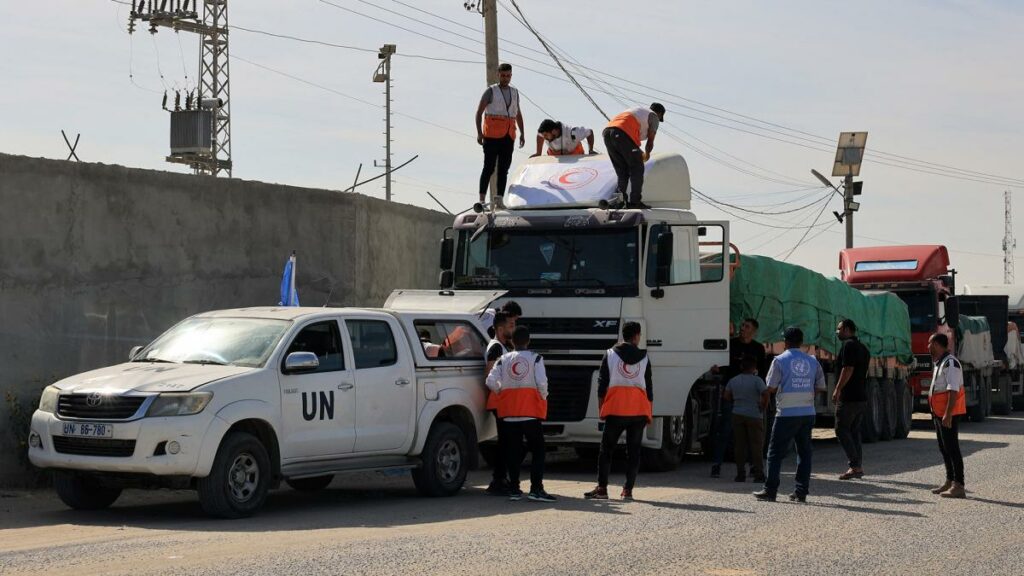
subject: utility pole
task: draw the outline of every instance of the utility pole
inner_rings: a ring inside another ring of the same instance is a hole
[[[850,209],[853,202],[854,190],[853,175],[847,174],[844,180],[844,205],[845,227],[845,240],[846,248],[853,248],[854,244],[854,211]]]
[[[392,198],[392,180],[391,127],[391,88],[392,84],[391,73],[391,56],[396,53],[396,44],[385,44],[379,51],[378,57],[381,61],[374,76],[374,82],[385,83],[385,136],[386,140],[385,147],[385,157],[384,166],[386,175],[385,180],[385,191],[386,201],[390,202]]]
[[[1012,192],[1008,190],[1004,192],[1004,237],[1003,241],[1004,261],[1004,284],[1009,285],[1013,285],[1015,280],[1014,265],[1014,250],[1016,246],[1016,242],[1013,234],[1012,219]]]

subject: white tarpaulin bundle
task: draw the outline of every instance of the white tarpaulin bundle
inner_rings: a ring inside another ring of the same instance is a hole
[[[1024,364],[1024,347],[1021,343],[1018,326],[1013,321],[1008,324],[1008,335],[1007,342],[1004,349],[1010,369],[1015,369],[1022,364]]]

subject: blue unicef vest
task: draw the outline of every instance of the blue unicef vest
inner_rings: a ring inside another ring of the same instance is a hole
[[[815,358],[796,349],[789,349],[775,358],[773,364],[773,370],[781,370],[781,379],[776,397],[777,405],[777,416],[781,417],[800,416],[815,416],[814,396],[815,392],[815,383],[819,366]]]

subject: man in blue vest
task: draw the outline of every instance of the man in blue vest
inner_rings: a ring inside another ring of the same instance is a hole
[[[812,456],[811,435],[815,420],[815,393],[826,389],[825,377],[821,366],[816,359],[800,350],[804,337],[803,333],[798,327],[788,327],[784,333],[786,351],[775,357],[768,372],[767,385],[770,392],[776,395],[777,411],[771,434],[768,451],[767,477],[763,489],[754,493],[755,498],[762,501],[775,501],[780,481],[781,465],[791,443],[795,442],[797,449],[797,469],[794,492],[789,496],[791,501],[805,502],[809,490]]]

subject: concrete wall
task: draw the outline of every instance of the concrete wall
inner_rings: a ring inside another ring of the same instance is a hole
[[[30,415],[41,387],[66,376],[124,360],[131,346],[146,343],[183,317],[205,310],[277,303],[282,266],[293,249],[298,253],[298,291],[303,305],[381,305],[392,288],[437,286],[437,242],[443,229],[452,220],[445,214],[357,195],[238,180],[218,179],[104,165],[45,160],[0,154],[0,391],[8,397],[0,406],[0,486],[32,482],[32,475],[18,462],[25,450],[17,444],[25,416]]]

